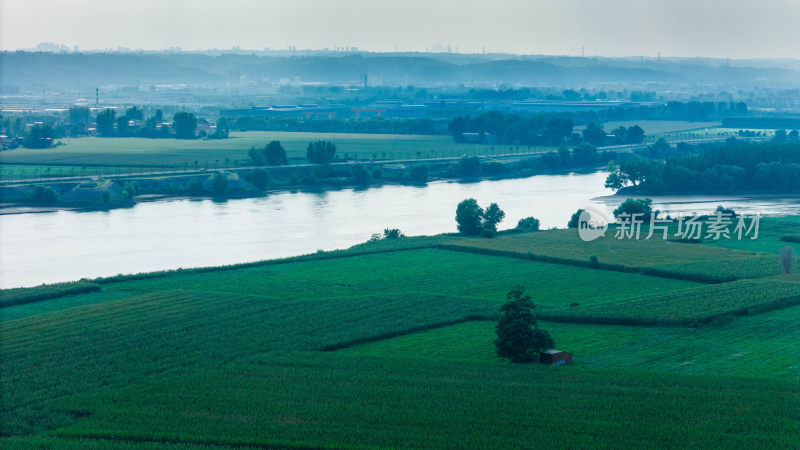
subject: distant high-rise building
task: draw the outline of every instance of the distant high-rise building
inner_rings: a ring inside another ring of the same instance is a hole
[[[60,45],[50,42],[42,42],[37,45],[35,49],[38,51],[43,52],[58,52],[60,47],[58,46]]]

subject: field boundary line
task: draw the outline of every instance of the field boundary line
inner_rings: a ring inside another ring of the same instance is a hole
[[[592,269],[641,274],[650,276],[696,282],[707,284],[718,284],[737,280],[735,277],[718,277],[674,272],[662,269],[604,263],[593,263],[589,261],[535,254],[530,251],[526,253],[477,247],[455,244],[437,244],[436,248],[444,250],[480,254],[549,263],[582,267]]]
[[[183,268],[133,274],[94,278],[88,281],[100,284],[110,284],[120,282],[165,277],[178,274],[206,273],[219,272],[265,266],[286,264],[336,259],[388,253],[429,249],[437,249],[437,244],[422,244],[422,245],[388,249],[379,249],[362,251],[336,250],[320,253],[313,253],[283,258],[272,259],[218,266],[212,266],[193,268]]]
[[[324,448],[324,447],[295,443],[288,441],[269,441],[251,442],[231,440],[221,440],[205,438],[188,438],[182,439],[178,437],[136,436],[138,435],[97,432],[90,433],[72,432],[63,429],[56,432],[56,437],[64,439],[75,440],[79,440],[106,441],[120,443],[143,444],[149,443],[154,444],[185,444],[201,446],[211,446],[225,448],[254,448],[258,449],[273,448],[287,448],[301,450],[310,450]]]
[[[793,296],[776,300],[771,302],[719,313],[687,319],[668,320],[648,319],[641,319],[630,317],[615,317],[611,316],[605,317],[568,315],[562,314],[537,314],[537,318],[544,321],[563,323],[574,323],[578,324],[639,326],[648,327],[652,326],[667,327],[694,327],[728,319],[734,319],[738,317],[759,315],[778,310],[794,307],[800,305],[800,296]]]
[[[317,351],[328,352],[336,351],[364,344],[366,344],[417,333],[470,322],[481,322],[496,321],[500,315],[487,315],[473,314],[461,318],[424,325],[409,328],[380,334],[368,337],[350,340],[324,346],[317,349]]]
[[[537,319],[545,322],[608,326],[654,327],[675,328],[696,327],[700,325],[708,325],[722,320],[735,319],[739,317],[759,315],[778,310],[794,307],[800,305],[800,296],[793,296],[783,298],[767,303],[709,315],[685,319],[669,320],[649,319],[619,316],[600,317],[596,316],[586,316],[552,313],[536,313]],[[315,349],[315,351],[330,352],[404,336],[471,322],[495,322],[500,318],[499,314],[493,315],[473,314],[457,319],[433,323],[342,342],[331,344]]]

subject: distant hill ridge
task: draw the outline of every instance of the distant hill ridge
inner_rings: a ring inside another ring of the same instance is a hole
[[[226,86],[237,73],[241,83],[277,82],[282,79],[339,83],[346,83],[361,80],[365,72],[385,85],[396,86],[476,85],[517,84],[574,87],[582,87],[597,83],[653,83],[674,86],[690,86],[697,83],[744,88],[768,85],[772,87],[800,87],[800,67],[790,61],[739,61],[734,66],[721,61],[700,58],[690,59],[641,60],[632,58],[523,57],[511,55],[399,54],[385,53],[315,54],[290,56],[230,54],[176,53],[74,53],[2,52],[0,56],[0,75],[4,90],[67,89],[84,89],[107,86],[135,86],[159,84],[184,84],[217,87]]]

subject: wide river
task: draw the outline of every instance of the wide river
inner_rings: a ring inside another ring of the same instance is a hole
[[[392,185],[361,190],[274,193],[264,197],[221,201],[206,199],[184,199],[141,203],[131,208],[86,212],[70,211],[0,215],[0,287],[5,288],[158,270],[230,264],[304,254],[319,250],[342,249],[364,241],[385,228],[398,228],[408,235],[432,234],[457,231],[454,217],[457,203],[466,198],[475,198],[483,207],[494,201],[507,213],[500,229],[514,227],[520,218],[531,216],[539,218],[543,228],[564,227],[574,211],[587,205],[609,214],[622,200],[603,187],[606,172],[586,174],[543,175],[527,178],[467,183],[434,182],[422,187]],[[768,215],[797,214],[800,209],[800,196],[783,198],[747,198],[739,196],[654,197],[655,208],[667,213],[710,212],[720,203],[739,212]]]

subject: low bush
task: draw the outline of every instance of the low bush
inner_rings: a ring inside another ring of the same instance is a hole
[[[269,182],[269,177],[266,171],[262,169],[254,169],[250,174],[249,180],[251,184],[252,184],[259,189],[265,189]]]
[[[203,182],[199,179],[196,178],[191,180],[188,186],[188,192],[193,195],[201,195],[204,191],[202,183]]]
[[[533,217],[528,217],[519,220],[515,229],[525,231],[540,231],[540,221]]]
[[[227,174],[220,172],[215,173],[213,178],[212,185],[214,192],[218,195],[223,195],[227,192],[228,184],[228,179]]]
[[[54,203],[58,201],[58,195],[50,186],[46,186],[36,185],[31,195],[31,201],[38,203]]]
[[[410,176],[412,180],[418,183],[424,183],[428,181],[428,174],[429,170],[427,165],[423,164],[419,165],[411,166],[410,172]]]

